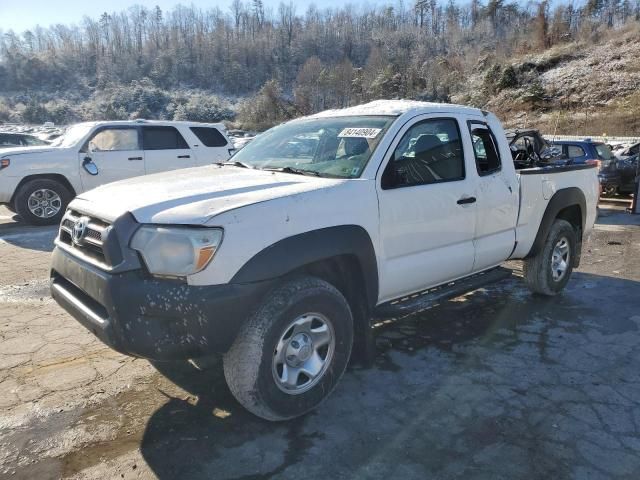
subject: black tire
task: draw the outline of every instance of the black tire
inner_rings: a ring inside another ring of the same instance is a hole
[[[619,190],[618,187],[614,186],[608,186],[603,188],[602,196],[607,197],[613,197],[619,194]]]
[[[329,283],[314,277],[299,277],[288,280],[271,293],[243,327],[231,348],[224,356],[223,363],[226,381],[233,395],[247,410],[264,419],[274,421],[284,420],[300,416],[317,407],[332,391],[345,371],[351,352],[353,340],[353,317],[349,306],[343,295]],[[276,381],[274,362],[276,347],[289,329],[291,322],[300,317],[305,318],[310,311],[322,315],[331,323],[335,340],[331,356],[326,357],[326,365],[314,384],[306,391],[294,394],[283,391]]]
[[[58,181],[49,179],[35,179],[27,182],[21,186],[16,195],[14,201],[14,206],[17,214],[27,223],[31,225],[50,225],[59,224],[67,206],[73,197],[72,193],[68,189],[65,185]],[[38,190],[48,190],[54,192],[58,195],[60,202],[59,211],[51,217],[45,218],[35,215],[30,210],[28,204],[29,197]]]
[[[568,282],[572,272],[574,260],[576,252],[576,231],[570,223],[564,220],[556,219],[551,227],[546,240],[542,248],[537,255],[524,260],[524,278],[528,287],[532,292],[548,296],[552,296],[556,295],[562,291]],[[554,249],[563,239],[568,243],[567,265],[563,275],[559,278],[554,278],[552,263]]]

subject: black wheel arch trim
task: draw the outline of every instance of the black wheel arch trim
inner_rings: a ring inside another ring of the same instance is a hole
[[[23,186],[28,183],[34,180],[46,180],[57,181],[67,189],[71,195],[72,199],[76,196],[76,192],[74,187],[65,175],[58,173],[36,173],[34,174],[28,175],[22,178],[14,190],[11,199],[9,203],[13,204],[18,193]]]
[[[363,227],[356,225],[341,225],[314,230],[284,238],[260,251],[244,264],[229,283],[250,283],[272,279],[284,276],[304,266],[342,256],[353,256],[358,260],[366,284],[365,289],[369,306],[373,307],[377,302],[379,285],[378,280],[378,269],[375,251],[369,234]]]
[[[577,206],[580,208],[581,220],[580,231],[584,231],[586,216],[586,200],[583,192],[578,187],[568,187],[568,188],[557,190],[548,203],[542,218],[539,228],[532,246],[525,258],[531,257],[537,254],[542,248],[550,230],[551,226],[562,210],[568,207]]]

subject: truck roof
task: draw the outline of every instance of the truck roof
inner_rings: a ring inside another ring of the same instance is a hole
[[[479,115],[483,115],[483,111],[477,108],[453,104],[427,102],[408,100],[377,100],[365,104],[341,109],[336,109],[328,110],[309,116],[313,118],[347,116],[374,115],[391,116],[398,116],[414,110],[418,113],[432,113],[436,112],[457,113],[461,113]]]

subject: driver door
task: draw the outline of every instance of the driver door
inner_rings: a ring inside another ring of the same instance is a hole
[[[80,173],[83,188],[85,191],[107,183],[145,174],[144,152],[141,147],[139,128],[133,126],[105,126],[97,129],[89,138],[79,153]]]
[[[457,118],[427,115],[419,117],[401,130],[392,146],[391,155],[383,172],[378,189],[381,249],[380,300],[386,301],[452,280],[469,274],[473,266],[475,249],[473,244],[477,210],[476,204],[477,176],[469,174],[470,158],[464,151],[464,137]]]

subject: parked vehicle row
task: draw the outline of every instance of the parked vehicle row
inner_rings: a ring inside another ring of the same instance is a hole
[[[550,142],[543,138],[539,131],[532,129],[518,130],[506,130],[506,136],[509,141],[512,155],[516,168],[524,168],[548,165],[593,165],[597,167],[602,191],[604,195],[609,196],[620,194],[632,194],[635,190],[635,181],[638,170],[638,148],[640,144],[636,144],[620,150],[615,154],[609,145],[589,139],[579,140],[554,141]]]
[[[627,156],[626,153],[633,152],[633,147],[622,151],[618,157],[614,155],[609,145],[586,139],[582,141],[557,141],[553,144],[562,148],[562,159],[569,164],[592,164],[597,166],[603,194],[607,196],[612,196],[618,194],[632,194],[635,190],[635,180],[637,173],[638,155]]]
[[[588,164],[533,166],[517,171],[503,127],[494,115],[474,108],[406,101],[377,101],[365,105],[326,112],[285,123],[258,136],[235,155],[232,162],[126,179],[78,194],[63,216],[52,257],[51,289],[54,300],[105,343],[121,353],[157,360],[188,359],[216,353],[223,356],[224,374],[233,396],[248,410],[265,419],[282,420],[299,416],[319,405],[335,388],[354,352],[372,351],[371,328],[375,318],[397,318],[503,278],[510,272],[499,267],[505,260],[523,259],[525,281],[533,292],[553,296],[563,290],[580,259],[583,240],[595,222],[598,187],[596,167]],[[134,135],[121,140],[135,145]],[[82,134],[84,144],[93,136]]]
[[[626,159],[637,156],[640,152],[640,143],[636,143],[629,146],[616,151],[615,154],[616,157],[622,159]]]
[[[19,213],[25,222],[37,225],[58,224],[68,203],[78,194],[104,184],[128,178],[152,173],[223,162],[234,152],[234,147],[229,142],[223,125],[187,122],[139,121],[92,122],[76,124],[50,145],[7,149],[0,151],[0,204],[5,204],[13,211]]]
[[[608,196],[612,196],[618,194],[626,195],[635,193],[636,187],[636,178],[639,172],[638,161],[638,155],[622,158],[616,158],[600,169],[599,176],[601,182],[603,193]]]

